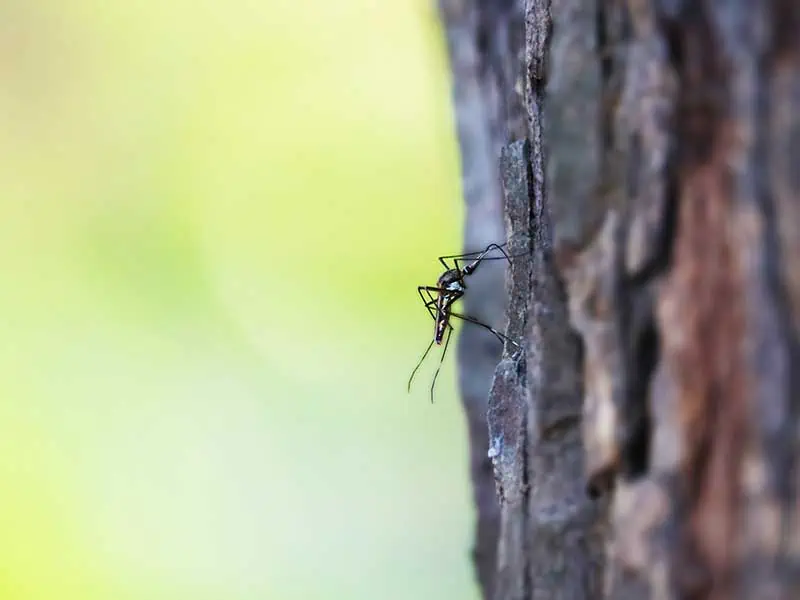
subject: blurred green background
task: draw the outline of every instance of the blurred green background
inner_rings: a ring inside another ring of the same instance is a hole
[[[461,599],[477,598],[469,557],[472,521],[464,424],[455,390],[454,352],[443,369],[434,406],[426,395],[437,357],[432,355],[408,396],[407,377],[430,338],[433,324],[416,297],[415,285],[436,281],[438,255],[459,251],[462,208],[445,47],[433,0],[141,0],[5,0],[0,7],[0,387],[0,599]]]

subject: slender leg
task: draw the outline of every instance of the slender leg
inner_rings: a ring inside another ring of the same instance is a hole
[[[430,300],[434,298],[431,294],[431,292],[437,292],[437,294],[443,294],[452,293],[452,291],[445,289],[433,286],[418,286],[418,291],[421,295],[423,291],[428,292],[429,296],[428,299]],[[424,302],[425,300],[424,296],[423,298]]]
[[[496,336],[502,342],[507,341],[515,346],[519,348],[519,344],[491,327],[471,317],[457,313],[451,312],[450,315],[479,326],[486,329]],[[433,404],[434,389],[437,378],[445,357],[453,329],[452,325],[448,324],[448,330],[442,354],[431,385],[431,401]],[[408,380],[408,388],[409,393],[412,380],[417,371],[428,354],[433,345],[434,341],[432,339]],[[436,300],[432,298],[426,305],[433,319],[437,319],[432,304]]]
[[[478,264],[484,261],[501,260],[507,260],[509,264],[513,263],[510,259],[530,255],[530,251],[510,255],[505,252],[498,246],[498,249],[501,249],[502,256],[479,256],[476,258],[472,259],[474,266],[470,268],[470,265],[466,265],[462,267],[458,264],[461,262],[465,262],[469,257],[469,255],[456,258],[454,260],[457,269],[459,269],[465,275],[469,275],[474,271]]]
[[[507,243],[507,242],[501,245],[491,244],[484,250],[452,255],[448,255],[440,257],[439,258],[440,263],[445,266],[445,269],[450,270],[450,266],[447,264],[446,259],[454,259],[455,268],[460,269],[458,263],[459,261],[463,262],[469,259],[475,261],[477,257],[485,256],[489,251],[495,248],[499,249],[503,253],[504,257],[488,257],[483,259],[490,260],[494,260],[502,258],[509,259],[503,248]]]
[[[432,339],[425,351],[412,372],[407,385],[407,390],[410,394],[410,389],[412,381],[417,371],[426,358],[432,347],[435,340]],[[444,357],[444,352],[446,352],[447,347],[447,343],[449,340],[449,336],[453,329],[452,325],[448,324],[448,332],[442,357],[439,366],[440,367]],[[432,310],[432,306],[426,305],[435,321],[436,317]],[[439,370],[437,367],[437,375]],[[435,376],[434,378],[434,384],[435,382]]]
[[[439,258],[445,259],[458,258],[463,258],[474,257],[486,253],[493,248],[497,248],[501,249],[507,246],[507,242],[502,244],[496,244],[492,243],[484,249],[475,251],[452,255],[446,255]]]
[[[439,293],[447,293],[447,290],[441,290],[441,289],[429,286],[418,286],[418,292],[425,306],[432,318],[436,321],[439,310],[437,306],[437,298],[433,296],[431,290],[435,290]],[[423,295],[423,291],[427,293],[428,299]]]
[[[430,315],[434,320],[434,322],[437,318],[438,310],[435,306],[435,300],[430,301],[426,302],[425,306],[428,311]]]
[[[456,270],[460,270],[463,268],[459,266],[459,262],[465,262],[468,260],[476,261],[476,258],[470,255],[457,255],[452,257],[448,256],[444,257],[439,257],[440,262],[444,266],[446,270],[451,270],[451,268],[444,259],[453,259]],[[505,255],[501,256],[481,257],[480,262],[486,260],[506,260],[510,257]],[[522,256],[523,254],[518,255],[512,255],[515,256]]]
[[[490,244],[483,253],[480,254],[471,262],[463,267],[458,267],[459,260],[467,260],[465,259],[455,259],[456,268],[459,268],[464,275],[469,275],[475,271],[475,270],[482,261],[490,259],[484,256],[489,253],[492,249],[496,249],[500,251],[505,259],[511,264],[511,261],[508,255],[502,247],[495,244]],[[499,259],[501,257],[495,257]]]
[[[431,291],[436,291],[440,293],[447,291],[431,286],[418,286],[418,292],[431,316],[435,320],[439,311],[434,306],[438,299],[432,295]],[[448,313],[455,317],[487,329],[502,341],[507,341],[518,347],[520,346],[513,340],[484,323],[472,317],[451,311]],[[427,293],[428,297],[427,299],[423,296],[423,291]]]
[[[450,316],[458,318],[467,322],[469,322],[484,328],[488,330],[492,333],[502,342],[507,341],[515,346],[519,348],[519,344],[488,325],[481,322],[475,318],[450,311]]]
[[[428,354],[434,343],[434,340],[432,339],[427,348],[420,359],[412,372],[410,377],[408,381],[407,388],[408,393],[410,393],[410,389],[412,381],[417,371],[425,359]]]
[[[438,321],[439,315],[439,310],[436,308],[435,303],[427,302],[425,306],[429,313],[429,314],[435,322]]]
[[[480,258],[480,262],[487,260],[508,260],[509,264],[511,258],[528,255],[527,251],[519,254],[511,255],[507,254],[503,249],[509,242],[502,244],[490,244],[487,248],[483,250],[454,255],[448,255],[439,257],[439,261],[449,270],[450,268],[445,259],[455,259],[456,268],[460,268],[457,262],[465,262],[470,259],[475,262],[480,255],[488,253],[490,250],[495,248],[501,251],[502,256],[484,256]]]
[[[430,392],[431,404],[434,400],[434,389],[437,378],[445,357],[453,328],[449,326],[442,354],[431,384]]]
[[[438,288],[430,286],[418,286],[418,292],[423,302],[426,306],[429,304],[435,304],[437,299],[437,298],[432,295],[432,291],[436,291],[438,294],[447,293],[449,291]],[[423,294],[423,292],[426,292],[428,297],[426,298]]]

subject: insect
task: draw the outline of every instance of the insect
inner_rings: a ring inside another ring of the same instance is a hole
[[[408,382],[409,393],[412,381],[417,371],[424,361],[434,344],[445,345],[430,388],[431,402],[433,402],[434,387],[449,344],[450,336],[453,329],[450,320],[454,317],[481,327],[491,332],[502,342],[507,341],[519,348],[518,344],[488,325],[470,316],[452,311],[453,304],[464,295],[467,288],[465,278],[474,273],[483,260],[505,259],[511,264],[510,258],[503,248],[508,244],[499,245],[491,243],[482,251],[439,257],[439,260],[446,270],[438,279],[436,286],[418,286],[418,292],[426,308],[434,321],[434,333],[433,338],[412,372]],[[492,250],[498,250],[503,256],[487,257]],[[448,264],[447,259],[452,259],[454,266]],[[459,266],[459,262],[465,262],[464,267]]]

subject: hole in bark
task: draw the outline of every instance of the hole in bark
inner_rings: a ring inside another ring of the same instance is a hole
[[[613,490],[615,481],[615,470],[613,464],[596,473],[587,481],[586,492],[589,497],[596,500],[597,499]]]

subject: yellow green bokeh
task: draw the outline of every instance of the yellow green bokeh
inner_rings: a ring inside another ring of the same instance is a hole
[[[428,404],[427,388],[436,358],[432,358],[409,397],[405,380],[432,332],[414,287],[437,276],[436,256],[459,249],[462,209],[444,41],[431,0],[231,0],[110,2],[98,0],[6,0],[0,8],[0,469],[0,600],[464,599],[477,597],[469,559],[472,523],[463,419],[455,392],[453,354],[443,368],[436,404]]]

